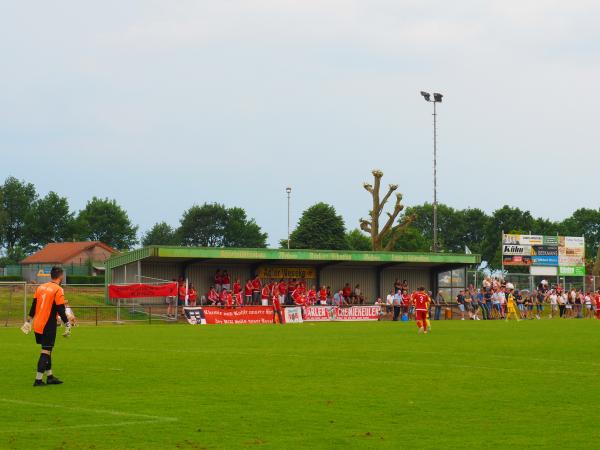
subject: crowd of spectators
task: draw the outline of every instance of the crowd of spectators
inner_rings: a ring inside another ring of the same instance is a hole
[[[533,291],[515,289],[513,285],[498,277],[485,277],[481,289],[473,286],[460,290],[454,299],[461,320],[497,320],[506,319],[509,297],[515,302],[519,317],[523,319],[542,319],[545,307],[549,308],[547,318],[600,318],[600,289],[596,292],[573,288],[566,290],[559,283],[552,286],[544,279]],[[214,276],[213,283],[203,299],[203,304],[226,307],[239,307],[247,305],[267,305],[307,306],[318,305],[349,306],[367,304],[359,283],[353,287],[348,283],[338,290],[332,290],[330,286],[325,285],[318,287],[314,284],[308,287],[305,281],[296,279],[262,280],[257,276],[242,283],[240,279],[232,280],[227,270],[217,270]],[[415,320],[415,309],[407,280],[396,279],[385,301],[379,299],[374,303],[382,306],[382,315],[389,315],[394,320]],[[178,281],[178,298],[167,298],[168,308],[167,314],[172,317],[176,301],[178,305],[196,306],[200,296],[193,284],[189,283],[186,288],[185,280],[181,277]],[[431,291],[427,292],[431,300],[430,304],[429,317],[434,320],[440,320],[444,310],[447,319],[452,317],[451,302],[446,298],[444,290],[440,289],[435,296]]]
[[[460,291],[456,298],[456,302],[460,311],[461,320],[491,320],[506,319],[509,298],[516,304],[517,312],[520,319],[542,319],[545,308],[549,308],[547,317],[551,319],[555,317],[564,318],[600,318],[600,290],[596,292],[573,288],[567,290],[559,283],[551,286],[547,280],[542,280],[535,289],[517,289],[511,284],[500,278],[486,277],[480,289],[471,286],[467,289]]]
[[[206,294],[206,303],[210,305],[229,307],[236,307],[248,305],[261,305],[265,306],[272,305],[275,298],[283,305],[309,306],[314,305],[332,305],[336,306],[355,305],[361,305],[365,303],[365,298],[359,283],[352,287],[348,282],[339,290],[333,291],[330,286],[323,285],[319,287],[313,284],[309,287],[304,279],[273,279],[263,280],[257,276],[252,279],[247,279],[243,284],[241,279],[235,279],[231,284],[231,278],[226,270],[217,270],[214,276],[213,282]]]

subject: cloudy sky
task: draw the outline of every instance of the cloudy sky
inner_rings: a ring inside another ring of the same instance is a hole
[[[82,208],[92,195],[117,199],[143,231],[162,219],[176,226],[182,211],[193,204],[216,201],[245,208],[269,234],[271,244],[286,236],[286,184],[293,186],[293,220],[309,205],[320,200],[334,204],[352,229],[369,208],[369,195],[361,188],[373,168],[383,169],[386,181],[399,184],[407,205],[419,204],[432,198],[432,108],[419,95],[420,90],[441,91],[445,96],[439,111],[439,200],[455,207],[478,207],[491,211],[507,203],[531,210],[534,214],[557,219],[568,215],[579,206],[599,207],[598,99],[600,92],[600,5],[597,1],[513,0],[484,1],[356,0],[70,1],[4,1],[0,1],[0,152],[0,177],[11,175],[34,182],[42,194],[52,189],[68,197],[74,209]]]

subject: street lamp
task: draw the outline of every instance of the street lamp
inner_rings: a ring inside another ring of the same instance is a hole
[[[438,228],[437,225],[437,121],[436,104],[442,102],[443,95],[439,93],[433,93],[433,101],[431,98],[431,94],[423,91],[419,92],[427,102],[433,103],[433,189],[434,193],[433,206],[433,243],[432,248],[433,252],[438,252],[437,239]]]
[[[287,225],[288,230],[287,245],[288,251],[290,248],[290,201],[292,188],[288,186],[285,191],[286,191],[287,195],[287,212],[288,210],[287,219]]]

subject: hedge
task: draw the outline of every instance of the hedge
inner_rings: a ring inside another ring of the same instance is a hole
[[[8,282],[17,281],[21,282],[24,281],[24,278],[20,276],[15,276],[12,275],[8,276],[0,276],[0,282]]]
[[[94,276],[72,275],[67,275],[67,284],[87,284],[104,285],[105,281],[105,278],[101,276]]]

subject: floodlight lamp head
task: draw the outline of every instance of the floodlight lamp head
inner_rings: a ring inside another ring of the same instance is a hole
[[[286,193],[289,194],[290,194],[292,190],[291,187],[287,186],[289,187],[286,187]]]
[[[429,102],[430,100],[430,94],[424,91],[421,91],[420,93],[424,98],[425,100]]]
[[[437,102],[442,102],[443,95],[439,93],[435,93],[433,94],[434,98],[434,101]]]

